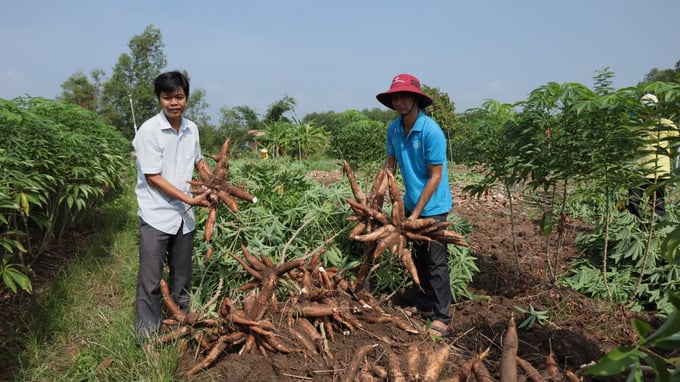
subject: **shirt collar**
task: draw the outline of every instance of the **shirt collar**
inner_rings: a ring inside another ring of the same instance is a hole
[[[167,119],[163,111],[162,110],[159,114],[163,122],[162,127],[163,130],[169,129],[174,130],[170,123]],[[182,116],[180,127],[178,133],[179,134],[183,133],[188,127],[187,120],[183,117]]]
[[[413,127],[409,132],[409,134],[414,131],[421,131],[423,126],[423,120],[420,118],[424,116],[422,110],[419,110],[418,115],[415,122]],[[403,132],[404,127],[403,122],[403,116],[400,115],[398,118],[399,118],[399,125]]]

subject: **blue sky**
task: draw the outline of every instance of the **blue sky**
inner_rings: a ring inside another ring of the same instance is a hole
[[[614,87],[634,86],[651,68],[672,68],[680,58],[680,1],[582,0],[558,1],[543,0],[415,1],[389,0],[314,0],[180,1],[124,0],[112,1],[78,0],[5,0],[0,15],[0,84],[0,98],[9,99],[24,95],[52,98],[62,93],[60,85],[77,70],[88,74],[97,67],[109,76],[121,53],[129,53],[128,41],[151,24],[162,32],[169,69],[186,69],[192,78],[192,88],[204,88],[214,124],[220,108],[246,105],[263,114],[269,105],[287,95],[297,99],[296,116],[301,119],[306,113],[381,107],[374,95],[387,89],[393,75],[404,72],[416,75],[423,83],[447,93],[459,112],[480,106],[487,98],[510,103],[525,99],[530,91],[549,82],[578,82],[592,87],[596,71],[609,67],[615,74]]]

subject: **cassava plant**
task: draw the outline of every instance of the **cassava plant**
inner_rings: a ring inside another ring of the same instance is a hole
[[[111,198],[126,180],[127,171],[130,167],[129,157],[130,153],[129,143],[114,128],[103,123],[97,115],[90,111],[74,105],[38,98],[25,97],[14,101],[24,113],[29,113],[32,118],[20,119],[22,123],[17,126],[12,126],[11,122],[4,126],[13,132],[2,135],[3,146],[10,148],[33,160],[33,167],[22,166],[28,171],[43,175],[44,183],[40,184],[42,194],[33,196],[33,200],[40,200],[41,204],[35,206],[33,214],[35,219],[46,219],[40,227],[44,232],[40,243],[34,243],[34,249],[39,253],[52,239],[59,238],[81,218],[87,209],[96,208]],[[28,190],[35,195],[35,187]]]
[[[0,193],[0,243],[6,275],[19,275],[20,286],[25,285],[21,276],[31,272],[25,267],[33,261],[25,256],[38,256],[50,243],[59,238],[79,221],[85,212],[102,206],[124,182],[129,164],[129,143],[111,127],[104,124],[98,116],[92,112],[70,104],[39,98],[23,97],[12,101],[0,100]]]
[[[579,243],[591,257],[573,268],[564,283],[592,296],[606,297],[615,302],[625,303],[633,310],[657,309],[667,313],[673,308],[667,298],[669,292],[678,290],[678,270],[673,251],[664,251],[662,243],[673,243],[677,234],[677,218],[673,204],[668,204],[667,213],[664,219],[654,218],[651,212],[643,212],[641,220],[625,211],[627,188],[633,187],[641,182],[647,175],[634,159],[642,155],[643,140],[649,128],[654,126],[654,121],[661,117],[672,119],[678,116],[674,100],[679,99],[678,85],[654,83],[641,88],[629,88],[605,95],[592,102],[582,104],[580,112],[585,115],[598,116],[602,126],[612,132],[600,133],[600,139],[593,138],[597,146],[608,146],[607,152],[594,151],[593,172],[589,178],[592,192],[599,189],[601,195],[620,198],[621,202],[604,209],[593,233],[579,239]],[[640,94],[654,93],[663,101],[656,108],[650,109],[639,102]],[[659,185],[665,187],[676,183],[678,179],[674,176]],[[597,267],[599,262],[600,280],[594,278],[593,266]],[[671,150],[676,150],[678,138],[670,142]],[[671,152],[656,151],[656,155],[672,155]],[[648,202],[646,194],[643,203]]]
[[[471,183],[465,187],[463,191],[478,197],[488,194],[491,188],[500,183],[508,197],[510,209],[511,228],[513,245],[517,268],[516,272],[521,273],[520,259],[515,228],[515,208],[514,208],[516,188],[518,184],[526,179],[523,162],[519,160],[522,141],[517,139],[518,126],[515,122],[516,114],[511,104],[502,104],[493,100],[487,100],[480,109],[475,111],[476,117],[475,132],[476,144],[478,155],[475,161],[471,163],[474,169],[481,169],[481,180],[475,183]]]
[[[215,222],[216,238],[229,234],[231,242],[240,242],[239,249],[233,245],[218,252],[209,262],[198,255],[204,272],[233,263],[233,274],[243,275],[238,284],[226,280],[229,274],[219,271],[221,278],[205,303],[193,307],[189,313],[181,312],[170,295],[168,287],[162,280],[160,286],[166,306],[173,317],[163,321],[164,330],[156,340],[156,345],[178,340],[196,347],[197,363],[186,372],[189,377],[211,366],[225,353],[254,354],[282,353],[303,356],[310,360],[320,357],[327,366],[336,364],[329,343],[334,342],[338,332],[349,335],[358,330],[371,332],[369,325],[391,325],[413,335],[425,335],[428,325],[385,310],[379,301],[351,275],[357,264],[345,263],[334,267],[332,258],[324,256],[333,245],[339,233],[351,237],[375,234],[375,244],[393,235],[378,234],[379,230],[397,232],[398,236],[387,242],[398,247],[402,237],[408,240],[439,240],[465,247],[464,236],[445,229],[456,221],[437,223],[424,218],[408,223],[401,219],[404,212],[397,184],[391,172],[381,171],[367,201],[346,161],[344,168],[350,179],[350,187],[343,187],[357,200],[353,203],[344,193],[334,189],[320,197],[311,195],[321,193],[308,183],[297,203],[305,202],[302,208],[291,205],[286,218],[294,217],[292,226],[278,224],[276,228],[285,232],[263,247],[262,225],[247,235],[249,222],[241,217],[256,211],[263,217],[262,211],[272,205],[250,204],[232,214],[219,214]],[[414,380],[433,381],[439,378],[450,355],[450,348],[438,342],[420,341],[404,357],[391,353],[372,362],[374,371],[367,374],[367,358],[373,358],[370,352],[381,344],[371,344],[360,347],[349,362],[341,368],[333,367],[334,379],[349,381],[370,376],[407,376]],[[503,373],[509,376],[516,375],[518,366],[515,362],[518,340],[513,319],[504,340]],[[354,221],[361,229],[329,231],[320,237],[315,229],[333,220],[324,215]],[[462,374],[468,379],[477,367],[482,374],[482,357],[473,357]],[[234,232],[218,229],[220,215],[237,224],[230,226]],[[369,258],[395,252],[389,244],[384,251],[373,250],[364,253]],[[308,197],[331,208],[311,211]],[[388,196],[392,209],[388,217],[382,210],[382,203]],[[267,191],[279,193],[287,186],[284,182]],[[264,190],[251,183],[247,188],[256,194]],[[353,215],[348,215],[344,202],[348,202]],[[200,184],[212,189],[215,183]],[[365,233],[368,224],[376,229]],[[418,348],[428,352],[424,358]],[[274,219],[263,223],[273,226]],[[304,238],[314,239],[312,246]],[[393,343],[388,337],[382,342]],[[263,191],[262,199],[268,199]]]
[[[598,127],[591,129],[585,129],[583,133],[584,139],[592,142],[594,147],[589,154],[592,159],[592,165],[590,171],[579,175],[580,183],[589,187],[574,187],[576,194],[586,194],[599,201],[602,207],[597,209],[600,213],[600,220],[597,224],[603,226],[604,239],[602,249],[602,272],[605,289],[608,289],[607,277],[610,228],[617,199],[622,185],[630,183],[633,172],[629,164],[634,158],[636,135],[629,123],[630,97],[626,92],[621,91],[601,94],[591,99],[581,101],[577,106],[577,112],[581,119],[588,125]],[[613,298],[608,290],[609,300]]]
[[[539,193],[536,205],[541,209],[540,227],[545,239],[545,251],[546,265],[551,281],[556,283],[560,266],[560,249],[564,234],[566,219],[565,207],[568,201],[571,182],[576,181],[580,174],[587,173],[590,167],[590,152],[592,145],[584,136],[583,131],[595,127],[587,125],[577,114],[576,107],[579,102],[593,97],[595,93],[583,85],[575,83],[560,84],[551,82],[532,91],[526,101],[517,104],[522,110],[520,114],[520,126],[533,133],[534,140],[527,143],[523,150],[524,154],[522,161],[531,164],[530,178],[526,184],[529,189]],[[553,231],[556,226],[557,232],[553,240]]]
[[[258,198],[240,188],[235,186],[228,181],[229,169],[229,156],[230,140],[226,139],[222,144],[219,155],[214,155],[212,158],[216,163],[213,169],[203,167],[199,170],[200,180],[193,180],[188,182],[192,185],[192,194],[200,196],[205,196],[210,203],[210,205],[205,223],[203,235],[208,246],[206,254],[206,260],[209,260],[213,253],[213,249],[211,245],[212,238],[215,227],[218,210],[220,204],[224,205],[234,213],[238,213],[238,199],[256,203]]]
[[[495,101],[487,101],[482,108],[473,112],[478,128],[474,135],[474,147],[482,147],[475,154],[473,164],[482,171],[483,177],[482,181],[466,187],[465,191],[478,195],[485,193],[495,184],[500,183],[513,203],[513,195],[521,186],[525,199],[535,195],[535,205],[541,213],[540,227],[546,241],[545,250],[546,266],[552,282],[557,281],[557,271],[560,267],[559,252],[563,238],[566,215],[564,208],[567,204],[571,182],[587,170],[589,144],[581,134],[585,124],[577,117],[576,106],[578,102],[593,96],[592,92],[583,85],[572,83],[549,83],[532,91],[527,100],[511,105],[503,105]],[[519,253],[515,251],[519,271]],[[557,233],[553,234],[555,225]]]

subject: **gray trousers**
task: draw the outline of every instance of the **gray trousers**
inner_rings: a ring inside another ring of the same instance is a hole
[[[412,255],[417,271],[420,280],[422,291],[417,291],[416,295],[418,299],[416,307],[422,311],[435,313],[431,320],[438,320],[448,325],[451,320],[450,310],[452,298],[449,269],[447,261],[448,257],[448,245],[433,240],[429,242],[414,242],[413,246]],[[430,216],[440,222],[446,221],[446,214]]]
[[[139,251],[139,267],[136,294],[136,308],[135,327],[137,334],[140,338],[147,338],[155,333],[160,326],[161,318],[161,303],[160,282],[166,260],[169,268],[169,288],[173,299],[183,311],[187,312],[189,307],[189,291],[192,275],[192,255],[194,240],[194,231],[187,234],[182,234],[182,225],[177,233],[173,235],[156,230],[139,217],[140,236]]]

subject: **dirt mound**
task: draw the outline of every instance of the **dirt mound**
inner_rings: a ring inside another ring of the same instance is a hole
[[[321,184],[325,185],[329,185],[341,181],[343,176],[342,170],[326,171],[319,171],[315,170],[307,173],[306,176],[311,179]]]

